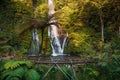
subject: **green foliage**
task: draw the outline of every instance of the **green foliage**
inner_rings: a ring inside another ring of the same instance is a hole
[[[9,61],[6,60],[0,60],[0,76],[2,73],[1,72],[5,71],[4,70],[4,64]]]
[[[69,79],[76,80],[76,79],[81,80],[119,80],[120,78],[119,79],[120,71],[120,64],[119,59],[120,61],[120,56],[118,55],[113,54],[113,55],[107,53],[103,53],[105,54],[100,55],[98,64],[92,64],[82,65],[78,65],[71,67],[70,65],[64,66],[64,64],[62,68],[62,66],[59,66],[60,68],[56,67],[53,68],[48,74],[45,79],[46,80],[54,80],[58,79],[63,80],[68,80],[68,78],[69,76]],[[29,67],[25,65],[27,64],[28,66],[28,62],[24,61],[22,61],[21,63],[17,61],[12,62],[14,61],[5,60],[1,60],[0,63],[0,80],[38,80],[42,79],[43,75],[44,76],[51,66],[45,65],[38,65],[38,64],[33,67]],[[61,68],[64,72],[68,77],[65,76],[61,70],[59,69]],[[10,67],[8,68],[7,68],[3,65],[9,66]],[[16,63],[20,63],[19,65]],[[74,67],[74,71],[73,73],[73,69]],[[12,67],[15,66],[17,67]],[[10,66],[11,64],[11,68]],[[74,73],[75,71],[75,75]],[[8,64],[9,62],[9,65]],[[13,63],[15,64],[12,64]]]
[[[43,3],[44,4],[39,4],[41,5],[37,6],[36,11],[37,16],[36,14],[37,18],[39,18],[39,19],[44,21],[47,17],[47,12],[48,12],[47,8],[47,4]]]
[[[98,76],[104,79],[102,80],[109,80],[107,79],[112,80],[119,80],[120,78],[119,79],[120,71],[120,67],[119,69],[120,64],[119,59],[120,61],[120,56],[118,55],[111,55],[107,53],[106,53],[101,57],[101,61],[104,61],[102,62],[101,62],[98,64],[99,68],[100,76]],[[103,74],[104,74],[104,75],[103,76]]]
[[[73,67],[69,66],[63,66],[62,68],[66,75],[63,74],[64,80],[66,80],[70,79],[75,80],[75,78],[74,74],[71,69]]]
[[[30,71],[29,69],[25,75],[25,80],[39,80],[40,76],[39,75],[34,69],[30,69]]]
[[[0,67],[0,71],[3,71],[1,72],[0,72],[1,78],[0,76],[0,80],[24,80],[22,79],[27,80],[39,80],[40,76],[39,75],[36,71],[37,70],[31,69],[32,67],[32,63],[28,61],[16,61],[10,60],[12,61],[0,61],[1,66]]]
[[[34,68],[38,73],[42,75],[44,72],[44,68],[46,67],[42,66],[35,65]]]
[[[13,79],[17,80],[21,80],[25,72],[23,68],[21,67],[18,68],[13,70],[9,69],[2,72],[1,79],[2,80],[12,80],[10,79],[15,80]]]
[[[99,72],[96,67],[96,65],[90,64],[88,65],[82,66],[78,66],[76,73],[77,73],[78,79],[80,79],[85,80],[83,79],[88,80],[97,80],[97,79],[99,76]]]
[[[114,54],[118,54],[119,56],[120,52],[120,38],[118,36],[116,39],[115,37],[112,43],[111,42],[111,47],[113,51]]]
[[[14,51],[13,47],[8,45],[3,45],[5,46],[0,47],[0,52],[3,54],[0,54],[5,56],[7,54],[4,54],[10,51],[10,50]]]
[[[32,63],[29,61],[14,61],[12,60],[10,61],[6,63],[5,63],[4,67],[6,68],[4,69],[14,69],[22,65],[23,66],[27,66],[25,67],[31,68],[32,67]]]
[[[7,30],[4,30],[0,32],[1,36],[0,37],[0,55],[4,56],[11,51],[15,53],[18,43],[17,45],[18,42],[16,38],[15,40],[16,36],[17,35],[13,35],[13,31],[10,31],[10,33],[7,32]],[[8,28],[8,30],[9,30],[9,29]]]
[[[103,53],[107,52],[108,53],[119,54],[120,52],[120,46],[119,33],[118,28],[120,24],[120,18],[119,13],[120,15],[120,9],[119,4],[120,6],[119,0],[73,0],[75,1],[69,0],[54,0],[55,2],[55,7],[56,13],[55,15],[61,27],[68,31],[70,40],[70,44],[69,48],[66,48],[65,53],[85,54],[85,56],[88,55],[92,55],[96,53]],[[26,54],[31,42],[31,31],[33,28],[33,26],[39,25],[41,26],[36,26],[40,29],[44,27],[48,27],[44,24],[47,24],[48,17],[47,15],[48,11],[47,4],[47,0],[1,0],[0,5],[0,55],[6,55],[11,49],[14,53],[16,51],[19,57],[25,54]],[[103,43],[102,44],[100,40],[101,36],[101,28],[100,15],[102,15],[102,18],[104,26],[104,30],[105,42]],[[46,50],[47,56],[50,52],[50,46]],[[44,37],[46,40],[47,36],[47,29],[44,34]],[[45,40],[43,43],[43,48],[45,49],[46,48],[45,44],[46,46]],[[41,33],[41,30],[38,30],[40,35]],[[33,19],[36,16],[35,22]],[[39,37],[41,42],[41,35]],[[102,10],[102,14],[100,13]],[[50,43],[47,44],[48,45],[50,45]]]

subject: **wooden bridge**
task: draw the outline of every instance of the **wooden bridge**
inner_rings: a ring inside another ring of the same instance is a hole
[[[35,63],[38,64],[62,64],[60,65],[66,64],[79,65],[84,65],[94,63],[94,64],[98,63],[98,59],[96,58],[82,58],[79,56],[26,56],[28,57],[23,57],[23,60],[30,60],[30,61]]]
[[[83,65],[87,66],[87,64],[97,64],[98,63],[98,59],[96,58],[82,58],[79,56],[25,56],[20,59],[22,60],[29,60],[34,63],[40,65],[38,64],[50,65],[50,67],[44,75],[41,80],[45,80],[45,79],[51,70],[55,67],[59,68],[57,69],[59,70],[63,73],[61,74],[65,74],[64,75],[67,79],[68,80],[78,80],[75,70],[75,65]],[[73,77],[68,73],[64,70],[63,70],[61,66],[63,66],[64,65],[69,65],[70,69],[71,67],[71,72],[73,73]],[[1,57],[0,60],[5,59],[7,58],[5,57]],[[13,56],[12,59],[15,59]]]
[[[51,66],[48,70],[44,75],[41,80],[45,80],[46,77],[49,73],[54,67],[57,67],[59,71],[60,70],[62,73],[62,75],[63,73],[65,77],[66,75],[67,80],[78,80],[75,70],[75,65],[83,65],[87,66],[87,64],[94,64],[98,63],[98,59],[96,58],[85,58],[87,59],[83,58],[82,58],[78,56],[29,56],[22,59],[26,60],[30,60],[36,64],[40,65],[39,64],[51,65]],[[69,65],[71,69],[71,71],[73,74],[74,78],[68,73],[62,69],[61,64],[62,66],[65,65]]]
[[[80,65],[89,64],[94,63],[94,64],[98,63],[98,58],[82,58],[79,56],[25,56],[20,59],[22,60],[30,60],[30,61],[35,63],[36,64],[56,64],[54,63],[59,64],[67,64]],[[15,57],[11,56],[12,57],[0,57],[0,60],[8,59],[12,59],[15,60]]]

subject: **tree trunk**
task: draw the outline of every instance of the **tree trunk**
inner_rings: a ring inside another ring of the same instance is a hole
[[[120,25],[119,27],[119,38],[120,36]]]
[[[100,8],[100,17],[101,29],[101,39],[104,44],[104,25],[102,15],[102,10]]]

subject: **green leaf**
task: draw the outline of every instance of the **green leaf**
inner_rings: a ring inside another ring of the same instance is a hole
[[[31,70],[28,70],[25,76],[26,79],[24,80],[39,80],[40,79],[40,75],[33,69],[29,69]]]
[[[13,79],[17,80],[21,80],[23,77],[25,73],[25,72],[24,68],[20,67],[14,70],[12,70],[10,69],[11,70],[6,70],[2,72],[1,79],[2,80],[15,80]]]
[[[12,71],[10,70],[6,70],[2,72],[0,80],[1,79],[2,80],[6,80],[7,76],[8,78],[11,73],[12,75]]]
[[[12,60],[8,62],[4,65],[5,70],[6,69],[14,69],[22,65],[24,65],[29,68],[32,67],[32,63],[29,61],[12,61]]]

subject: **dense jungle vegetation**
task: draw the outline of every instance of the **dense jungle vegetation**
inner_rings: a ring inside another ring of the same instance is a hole
[[[56,13],[55,15],[58,21],[58,24],[69,33],[68,40],[69,38],[69,43],[65,48],[64,54],[70,54],[79,55],[84,58],[89,57],[98,58],[99,60],[98,64],[79,65],[75,67],[75,71],[76,75],[75,77],[72,71],[71,73],[71,68],[67,65],[60,68],[65,71],[66,75],[68,72],[69,74],[67,78],[59,69],[58,71],[59,68],[54,67],[50,72],[45,79],[46,80],[120,80],[120,0],[54,0]],[[5,56],[9,56],[14,55],[16,60],[0,60],[0,80],[43,80],[42,78],[45,73],[50,67],[51,66],[41,65],[34,65],[36,64],[29,62],[31,61],[20,61],[22,56],[28,54],[28,50],[30,47],[32,39],[32,30],[35,28],[39,29],[38,30],[41,48],[41,54],[46,55],[50,55],[51,51],[50,42],[50,37],[48,37],[47,29],[49,25],[48,22],[49,20],[48,15],[48,11],[47,0],[0,0],[0,58]]]
[[[120,80],[120,56],[112,55],[111,57],[109,54],[105,54],[99,58],[100,60],[101,61],[97,64],[78,65],[74,66],[74,73],[72,70],[70,65],[66,65],[57,67],[52,67],[53,65],[52,66],[44,65],[33,64],[29,61],[22,61],[6,60],[1,60],[0,63],[0,80]],[[50,69],[50,72],[46,72],[49,71]]]
[[[56,12],[55,16],[57,17],[58,22],[62,28],[68,31],[69,35],[69,43],[68,47],[65,48],[65,53],[72,54],[79,54],[92,55],[99,54],[103,53],[118,54],[120,53],[120,1],[118,0],[55,0],[55,8]],[[33,27],[34,27],[38,28],[39,34],[40,44],[43,43],[41,46],[42,46],[42,52],[40,53],[46,54],[50,54],[50,40],[48,36],[47,35],[47,28],[48,26],[47,21],[49,20],[47,15],[48,11],[47,0],[1,0],[0,3],[0,53],[1,55],[5,55],[9,52],[14,52],[14,54],[20,55],[20,56],[27,53],[28,48],[30,47],[31,41],[32,31]],[[34,15],[36,15],[36,19],[34,22]],[[44,35],[43,40],[42,37],[42,32]]]

